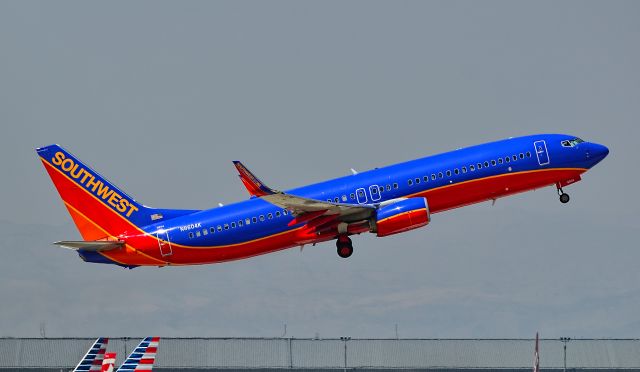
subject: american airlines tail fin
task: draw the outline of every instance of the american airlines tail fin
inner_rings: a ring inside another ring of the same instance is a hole
[[[140,343],[131,353],[117,371],[118,372],[147,371],[151,371],[154,363],[160,338],[158,337],[148,337],[143,340]]]
[[[102,366],[105,353],[108,343],[108,338],[98,338],[87,352],[83,358],[75,368],[72,372],[91,371],[101,371]]]
[[[92,241],[112,237],[116,237],[126,231],[133,231],[137,228],[195,212],[195,210],[156,209],[147,207],[138,202],[103,177],[60,146],[55,144],[36,149],[44,166],[62,199],[80,233],[85,241]]]
[[[104,358],[102,363],[102,367],[101,372],[113,372],[117,354],[113,352],[107,352],[109,353],[105,353]]]

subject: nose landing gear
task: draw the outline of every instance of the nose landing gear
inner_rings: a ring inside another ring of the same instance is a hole
[[[352,240],[346,235],[339,235],[337,240],[336,243],[337,251],[338,255],[342,258],[346,258],[350,257],[353,253],[353,249]]]
[[[561,187],[558,187],[558,193],[560,202],[564,204],[568,203],[570,201],[570,197],[569,194],[564,193]]]

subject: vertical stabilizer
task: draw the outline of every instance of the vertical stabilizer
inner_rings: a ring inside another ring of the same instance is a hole
[[[151,371],[155,360],[160,337],[148,337],[143,340],[140,343],[127,358],[117,371],[120,372],[145,371]]]
[[[75,368],[72,372],[81,371],[101,371],[102,366],[104,357],[108,342],[108,338],[98,338],[87,352],[83,358]]]
[[[107,352],[109,353],[105,353],[104,358],[102,363],[102,367],[101,372],[113,372],[117,354],[113,352]]]

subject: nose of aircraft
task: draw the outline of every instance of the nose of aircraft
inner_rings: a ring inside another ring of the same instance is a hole
[[[609,150],[606,146],[595,143],[590,143],[586,151],[586,156],[587,160],[591,162],[591,167],[598,163],[602,160],[609,154]]]

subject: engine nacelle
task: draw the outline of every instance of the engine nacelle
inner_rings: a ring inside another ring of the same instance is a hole
[[[382,206],[377,210],[375,220],[375,231],[378,237],[382,237],[399,233],[425,226],[430,222],[430,214],[427,199],[422,197],[416,197],[403,200],[387,205]]]

